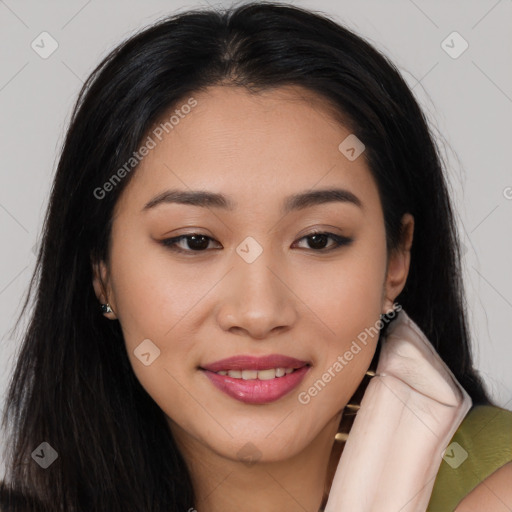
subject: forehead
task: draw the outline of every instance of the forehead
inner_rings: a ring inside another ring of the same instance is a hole
[[[130,204],[136,204],[141,208],[154,196],[168,188],[220,191],[229,196],[242,198],[237,205],[246,206],[252,201],[267,202],[276,196],[288,195],[308,189],[342,186],[359,194],[376,194],[376,187],[363,154],[352,162],[340,151],[339,146],[351,133],[350,128],[340,122],[343,114],[336,115],[331,104],[313,93],[302,88],[289,86],[253,93],[244,88],[229,86],[216,86],[190,95],[167,111],[148,132],[154,146],[141,161],[123,195],[130,198]],[[192,109],[180,109],[191,97],[196,103]],[[174,114],[173,123],[168,122]]]

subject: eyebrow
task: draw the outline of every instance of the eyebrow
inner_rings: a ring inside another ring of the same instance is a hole
[[[209,207],[220,208],[228,211],[232,211],[236,208],[237,204],[234,200],[222,194],[205,191],[191,191],[172,189],[163,192],[152,199],[143,207],[142,212],[147,211],[154,208],[159,205],[176,203],[190,205],[198,207]],[[291,195],[285,198],[282,208],[282,213],[285,214],[295,210],[299,210],[322,204],[337,202],[352,204],[363,209],[362,201],[354,194],[346,189],[336,188],[327,188],[329,189],[310,190]]]

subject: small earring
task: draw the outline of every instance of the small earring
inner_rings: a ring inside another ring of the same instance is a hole
[[[102,313],[111,313],[112,311],[111,307],[109,303],[105,303],[107,304],[101,304],[101,309]]]

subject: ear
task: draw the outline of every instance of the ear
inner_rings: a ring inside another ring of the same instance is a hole
[[[117,318],[116,313],[117,309],[115,303],[114,295],[111,288],[109,274],[107,266],[105,262],[101,260],[94,260],[91,256],[91,261],[93,277],[93,288],[100,304],[110,304],[112,312],[102,314],[107,318],[113,320]]]
[[[396,298],[401,292],[405,286],[409,271],[410,265],[410,250],[412,246],[414,227],[414,218],[411,214],[407,213],[402,216],[401,240],[398,247],[392,251],[389,257],[385,283],[383,293],[383,309],[382,313],[390,312],[393,308],[393,304]]]

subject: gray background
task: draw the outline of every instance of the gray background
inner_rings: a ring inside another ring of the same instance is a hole
[[[434,1],[407,0],[379,1],[297,1],[290,3],[324,12],[363,36],[390,57],[403,74],[426,112],[436,133],[442,134],[441,149],[446,160],[465,248],[464,262],[470,322],[475,342],[476,363],[498,405],[512,409],[512,336],[512,274],[509,269],[512,258],[512,175],[509,155],[512,138],[512,0]],[[5,391],[19,342],[11,329],[27,287],[35,261],[34,247],[37,243],[57,158],[73,103],[83,81],[110,49],[140,28],[167,14],[193,7],[231,4],[227,2],[206,4],[181,1],[102,1],[95,0],[29,1],[0,0],[0,141],[1,145],[0,236],[2,241],[0,283],[0,407],[4,402]],[[40,33],[47,31],[58,43],[58,49],[45,60],[30,47],[33,40],[41,46]],[[459,36],[449,36],[455,30],[470,46],[455,59],[444,50],[457,55],[464,46]]]

